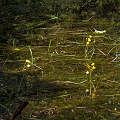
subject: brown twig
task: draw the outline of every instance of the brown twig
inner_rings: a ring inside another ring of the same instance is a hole
[[[25,101],[20,101],[20,102],[17,108],[13,114],[8,120],[14,120],[17,116],[21,114],[21,112],[23,109],[24,108],[28,105],[29,102]]]

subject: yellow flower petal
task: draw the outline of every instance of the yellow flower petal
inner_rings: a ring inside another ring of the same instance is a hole
[[[88,42],[92,41],[90,40],[92,39],[88,38]]]
[[[87,62],[86,66],[87,64],[88,69],[90,69],[90,66]]]
[[[89,89],[87,89],[84,91],[89,92]]]
[[[32,63],[28,60],[26,60],[27,63]]]
[[[93,36],[89,35],[89,39],[90,38]]]
[[[89,71],[87,71],[86,74],[89,74]]]
[[[89,43],[90,42],[87,42],[87,46]]]
[[[94,67],[93,65],[92,69],[96,69],[95,65]]]
[[[27,64],[27,67],[30,67],[30,64]]]
[[[90,64],[93,66],[96,64],[94,63]]]

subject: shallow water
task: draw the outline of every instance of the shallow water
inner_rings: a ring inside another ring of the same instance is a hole
[[[23,110],[22,115],[23,117],[18,117],[18,119],[23,119],[27,120],[29,118],[39,119],[62,120],[66,119],[73,120],[73,119],[78,120],[80,119],[85,120],[102,119],[106,120],[119,119],[120,109],[120,102],[119,98],[120,94],[119,87],[119,77],[120,79],[119,70],[120,65],[119,62],[119,56],[116,54],[119,54],[119,36],[114,34],[109,34],[111,25],[110,21],[104,20],[102,22],[98,20],[99,21],[77,22],[70,22],[62,23],[61,22],[59,26],[55,26],[51,23],[48,28],[37,28],[30,30],[18,33],[18,39],[16,45],[19,50],[10,51],[5,48],[9,48],[9,46],[5,46],[1,47],[1,72],[1,80],[0,82],[1,86],[0,90],[1,92],[1,96],[0,103],[7,107],[8,107],[12,110],[16,109],[12,106],[17,106],[16,99],[25,100],[29,102],[28,106]],[[85,73],[89,70],[87,64],[95,63],[96,69],[91,71],[91,77]],[[106,30],[107,32],[102,34],[98,34],[94,32],[94,27],[98,30]],[[91,41],[88,46],[86,44],[86,39],[90,35],[92,36]],[[24,62],[29,59],[31,62],[28,68],[28,63]],[[31,47],[24,44],[26,43],[31,45]],[[57,106],[57,110],[54,110],[55,106]],[[91,78],[92,83],[93,84],[89,83]],[[91,87],[91,96],[90,93],[90,85]],[[46,110],[48,113],[45,114]],[[86,49],[88,51],[85,53]],[[33,65],[31,64],[33,61]]]

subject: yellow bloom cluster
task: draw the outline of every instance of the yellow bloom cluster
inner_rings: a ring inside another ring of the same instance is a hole
[[[90,66],[87,62],[86,66],[87,64],[88,70],[90,70],[85,73],[88,74],[90,73],[88,72],[91,71],[93,71],[91,70],[96,69],[95,65],[94,67],[95,63],[92,63]]]
[[[31,61],[27,60],[26,61],[28,69],[31,65],[30,66]]]
[[[87,44],[88,46],[91,41],[91,37],[93,36],[89,35],[89,38],[86,38],[87,42],[86,44]]]

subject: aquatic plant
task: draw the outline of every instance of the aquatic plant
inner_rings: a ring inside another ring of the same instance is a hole
[[[34,64],[34,60],[31,48],[32,47],[28,46],[31,54],[32,62],[30,60],[26,60],[23,70],[26,70],[24,69],[26,65],[27,69],[28,68],[31,66],[33,66],[42,70],[44,70],[42,68]]]
[[[94,83],[92,81],[92,72],[95,68],[96,70],[95,63],[91,63],[91,60],[93,56],[95,50],[93,46],[93,49],[92,52],[93,50],[92,54],[88,60],[88,51],[89,45],[92,40],[91,41],[92,36],[90,34],[88,38],[86,38],[86,42],[85,55],[86,62],[85,65],[87,68],[86,75],[89,76],[90,92],[90,95],[93,95],[92,92],[92,87],[94,89],[94,93],[95,91]],[[93,97],[94,96],[92,96],[92,97]]]

